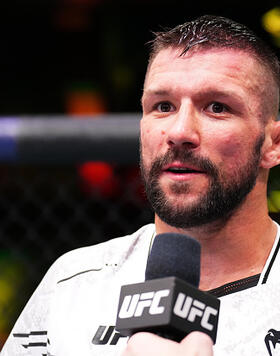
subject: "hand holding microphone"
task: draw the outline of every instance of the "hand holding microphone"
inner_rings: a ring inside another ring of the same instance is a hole
[[[122,355],[123,356],[213,356],[213,342],[209,336],[201,332],[193,332],[186,336],[180,343],[160,337],[154,334],[150,333],[140,332],[141,333],[134,334],[129,340],[126,348]]]
[[[197,289],[200,277],[200,244],[195,240],[185,235],[175,234],[162,234],[156,236],[147,264],[146,273],[146,282],[123,286],[121,290],[116,327],[121,334],[129,336],[139,332],[149,332],[157,335],[151,335],[144,333],[133,336],[129,342],[125,355],[147,354],[148,350],[143,353],[143,347],[148,348],[154,346],[166,351],[163,355],[189,355],[202,355],[198,350],[202,350],[200,343],[194,340],[193,331],[199,331],[208,335],[195,335],[199,339],[211,338],[214,344],[216,339],[220,300]],[[212,355],[212,346],[208,342],[203,355]],[[137,354],[136,345],[141,348]],[[152,354],[157,355],[154,349]]]

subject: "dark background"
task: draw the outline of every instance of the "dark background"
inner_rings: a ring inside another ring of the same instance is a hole
[[[169,1],[147,0],[138,1],[74,0],[1,0],[0,9],[0,118],[26,116],[33,118],[41,114],[49,121],[56,115],[65,115],[65,120],[73,114],[93,115],[99,113],[129,113],[141,111],[140,102],[148,52],[147,42],[152,39],[152,32],[176,25],[205,14],[222,15],[246,24],[271,45],[279,55],[275,37],[265,31],[262,25],[262,17],[269,10],[278,5],[280,1]],[[123,165],[94,162],[71,164],[62,162],[55,165],[37,164],[29,165],[18,163],[14,164],[0,163],[0,350],[22,308],[49,267],[60,255],[72,249],[101,242],[117,236],[131,233],[144,224],[152,222],[153,216],[145,198],[139,174],[138,163]],[[269,189],[270,212],[279,222],[280,200],[280,173],[277,167],[272,171]]]
[[[278,4],[278,1],[204,1],[182,1],[174,0],[170,1],[144,0],[133,1],[79,0],[11,0],[2,2],[0,9],[1,38],[0,57],[1,70],[0,115],[69,113],[69,93],[86,90],[95,93],[102,102],[105,111],[116,112],[141,111],[139,103],[144,74],[146,68],[147,50],[145,43],[152,38],[151,31],[156,31],[164,27],[171,27],[203,14],[213,14],[225,16],[246,24],[273,45],[272,37],[263,29],[261,21],[263,14]]]

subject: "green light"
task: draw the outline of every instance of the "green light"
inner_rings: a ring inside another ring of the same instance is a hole
[[[268,198],[268,203],[269,211],[272,212],[280,212],[280,190],[275,190],[271,192]]]

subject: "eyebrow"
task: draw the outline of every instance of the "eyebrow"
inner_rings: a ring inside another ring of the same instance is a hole
[[[170,89],[172,90],[160,89],[150,89],[144,90],[144,92],[142,98],[147,95],[156,96],[163,96],[170,95],[171,92],[172,94],[173,88]]]
[[[236,91],[225,89],[220,90],[220,89],[216,88],[218,89],[203,89],[196,94],[195,96],[199,98],[200,97],[206,96],[213,97],[225,98],[230,98],[241,101],[242,103],[243,99],[243,95]]]
[[[226,98],[230,98],[241,101],[242,103],[242,98],[243,96],[239,93],[235,91],[225,89],[213,88],[201,88],[198,92],[194,94],[196,96],[195,97],[199,98],[204,96]],[[160,97],[172,95],[176,90],[172,90],[174,89],[172,87],[171,90],[161,89],[149,89],[145,90],[141,99],[142,103],[145,96],[158,96]]]
[[[151,95],[162,96],[166,95],[170,93],[170,90],[160,89],[154,89],[156,90],[150,89],[148,89],[143,93]],[[171,90],[172,92],[172,89]]]
[[[148,89],[143,91],[143,94],[141,98],[141,103],[143,106],[143,101],[144,97],[149,96],[165,96],[169,94],[171,92],[167,90],[155,89],[157,90],[149,89]]]

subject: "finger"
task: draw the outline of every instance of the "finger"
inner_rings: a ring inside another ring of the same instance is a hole
[[[181,341],[180,345],[181,345],[183,349],[191,355],[196,356],[213,356],[213,342],[211,338],[206,334],[201,332],[196,331],[191,333]]]
[[[140,332],[133,335],[129,340],[126,348],[122,356],[154,356],[158,355],[163,356],[178,355],[178,350],[179,344],[171,340],[165,339],[154,334],[145,332]]]

